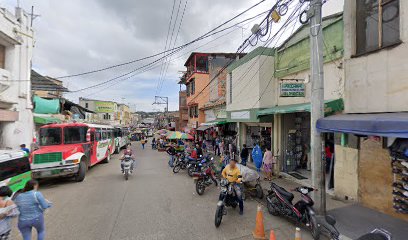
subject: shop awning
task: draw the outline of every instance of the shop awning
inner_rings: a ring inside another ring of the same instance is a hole
[[[311,110],[311,104],[309,103],[304,103],[302,104],[295,104],[278,106],[266,109],[261,110],[257,112],[257,117],[262,116],[278,114],[290,113],[299,112],[310,112]],[[336,112],[341,111],[345,108],[344,107],[343,99],[338,99],[334,100],[326,100],[325,103],[325,115],[330,115]]]
[[[56,123],[60,123],[61,121],[60,119],[52,117],[44,116],[34,116],[34,122],[37,124],[45,124]]]
[[[389,113],[367,114],[348,114],[334,115],[317,120],[317,129],[321,132],[338,132],[355,134],[360,135],[389,137],[408,138],[408,113],[399,113]]]
[[[212,127],[210,126],[206,126],[204,125],[199,127],[195,130],[200,131],[204,131]]]
[[[210,121],[202,124],[202,126],[210,126],[221,125],[226,124],[229,122],[226,120],[217,119],[217,120]]]

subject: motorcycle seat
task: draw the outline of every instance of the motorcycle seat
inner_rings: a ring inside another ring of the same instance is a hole
[[[282,188],[279,186],[275,184],[274,185],[275,189],[285,198],[290,202],[292,202],[293,198],[294,200],[294,195],[291,193],[287,191],[283,188]]]

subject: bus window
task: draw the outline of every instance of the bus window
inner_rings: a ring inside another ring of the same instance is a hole
[[[96,132],[92,131],[90,133],[90,141],[93,142],[95,141],[95,133]]]
[[[41,128],[40,131],[40,145],[42,146],[57,145],[61,144],[62,133],[61,128]]]
[[[20,158],[2,162],[0,164],[0,181],[19,175],[26,172],[30,171],[30,165],[29,161],[27,157],[22,157],[24,158]]]
[[[82,143],[86,142],[86,136],[87,128],[85,127],[67,127],[65,128],[64,129],[64,143],[67,144]]]
[[[119,137],[119,129],[115,128],[114,131],[114,135],[115,139],[117,137]]]
[[[100,141],[101,139],[101,129],[97,128],[95,129],[96,137],[96,141]]]
[[[105,129],[103,130],[102,131],[102,140],[106,140],[107,138],[107,130]]]

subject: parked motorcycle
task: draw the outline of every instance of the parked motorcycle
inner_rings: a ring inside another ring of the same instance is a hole
[[[187,163],[188,165],[189,160],[186,158],[184,153],[177,153],[175,159],[175,160],[173,164],[174,165],[173,170],[174,173],[178,173],[181,170],[183,170],[187,168]]]
[[[128,181],[129,175],[130,175],[132,171],[131,171],[133,160],[130,156],[126,155],[125,156],[123,162],[122,160],[123,166],[123,173],[126,181],[127,179]]]
[[[200,172],[203,164],[204,163],[210,160],[211,160],[209,155],[205,157],[201,156],[197,159],[193,160],[189,160],[187,166],[188,175],[191,177],[193,177],[193,173],[196,172]]]
[[[217,207],[215,215],[215,227],[219,227],[221,223],[223,215],[226,215],[227,213],[226,207],[231,207],[235,209],[238,205],[238,200],[235,192],[233,186],[234,183],[229,183],[227,179],[222,179],[220,182],[221,190],[218,203],[217,202]]]
[[[205,166],[201,172],[195,172],[193,173],[193,177],[196,187],[196,192],[200,195],[204,194],[205,188],[209,186],[214,183],[216,187],[217,185],[218,187],[218,183],[216,179],[214,170],[213,169],[213,165],[214,164],[210,163]]]
[[[314,203],[312,199],[310,198],[309,193],[316,190],[316,189],[304,186],[295,188],[293,191],[298,191],[301,195],[301,199],[294,206],[292,202],[294,195],[283,188],[274,183],[271,183],[271,189],[268,194],[267,199],[267,206],[269,213],[275,216],[281,215],[282,216],[288,217],[295,221],[307,225],[314,239],[318,240],[322,232],[327,232],[332,239],[339,239],[339,233],[335,226],[336,220],[331,216],[317,216],[313,207]]]

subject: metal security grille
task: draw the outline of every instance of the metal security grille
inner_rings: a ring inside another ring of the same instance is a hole
[[[35,154],[34,157],[34,164],[40,164],[45,163],[58,162],[62,161],[62,153],[60,152],[55,152],[53,153],[39,154]]]

